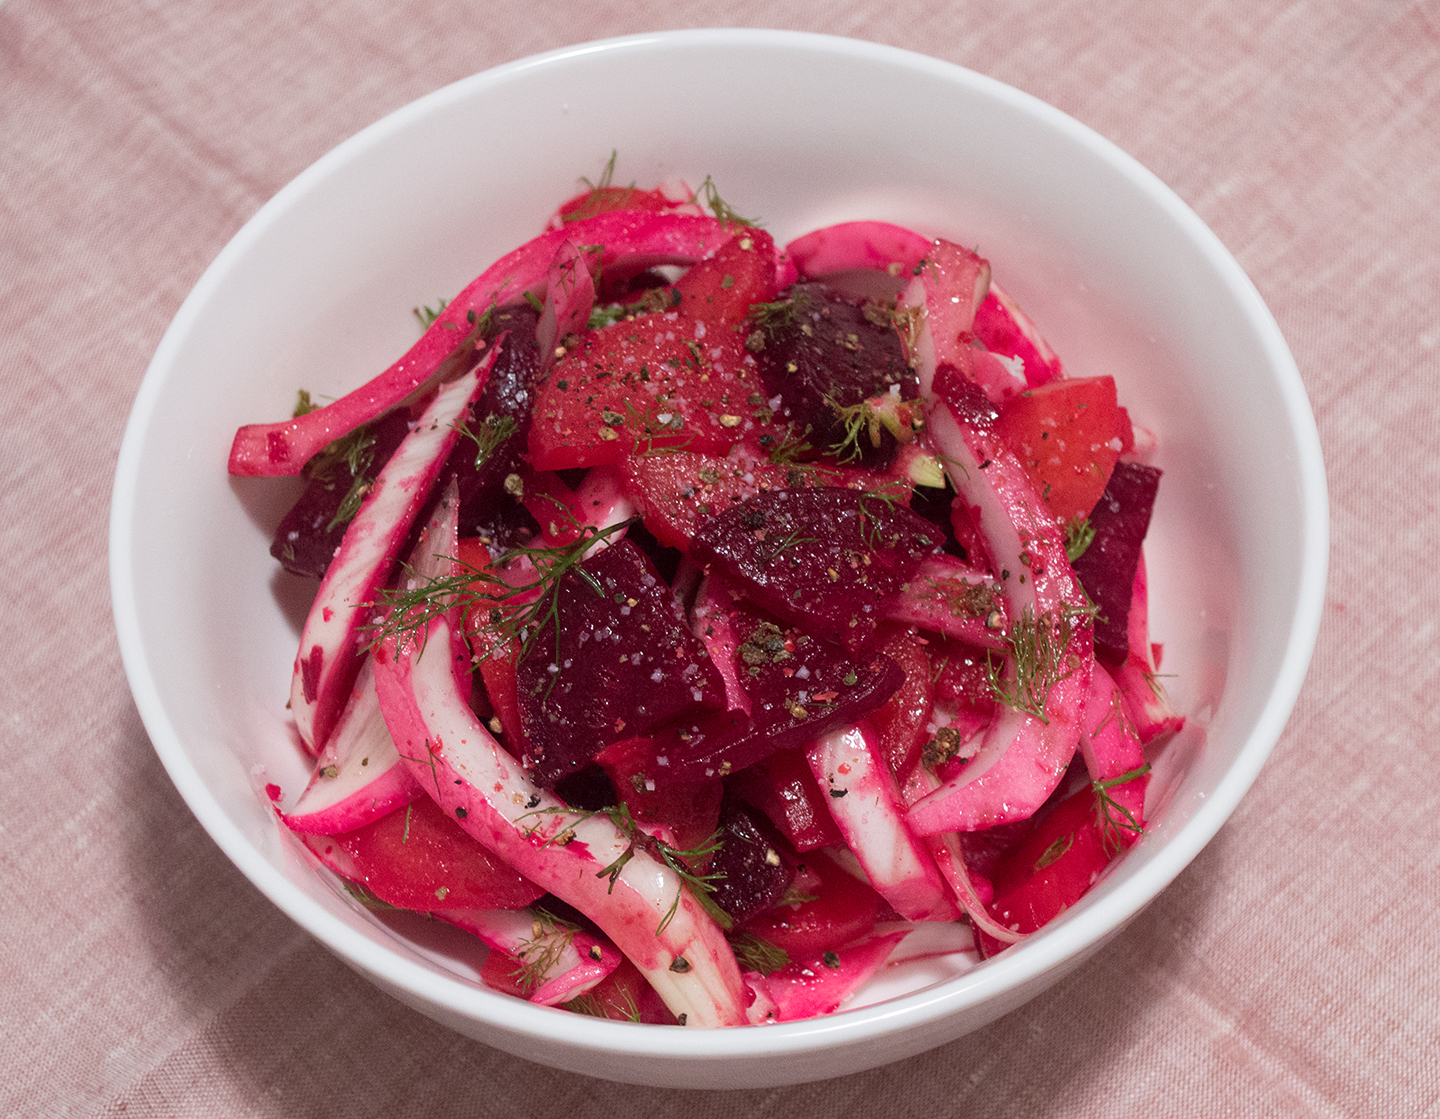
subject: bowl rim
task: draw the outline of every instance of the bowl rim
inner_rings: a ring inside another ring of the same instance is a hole
[[[1329,548],[1328,499],[1318,432],[1298,370],[1276,322],[1247,275],[1206,224],[1162,181],[1114,143],[1040,99],[973,70],[900,48],[830,35],[767,29],[698,29],[645,33],[576,44],[505,63],[451,83],[395,110],[338,144],[279,190],[236,232],[192,288],[167,329],[144,376],[124,432],[112,493],[109,540],[111,598],[122,661],[139,714],[157,754],[182,798],[217,845],[261,893],[320,942],[359,970],[463,1019],[491,1024],[509,1033],[554,1044],[659,1059],[712,1060],[792,1054],[863,1041],[937,1019],[1021,988],[1119,929],[1183,870],[1220,828],[1256,778],[1284,728],[1308,670],[1322,614]],[[929,988],[867,1007],[757,1030],[674,1030],[556,1013],[442,974],[385,946],[331,914],[289,880],[248,840],[198,774],[164,708],[141,634],[132,563],[138,474],[151,418],[183,342],[230,270],[290,206],[361,153],[427,114],[538,69],[561,66],[577,57],[605,52],[636,54],[695,46],[779,49],[878,63],[945,81],[1024,111],[1100,157],[1165,212],[1219,277],[1254,330],[1276,381],[1298,454],[1302,493],[1303,554],[1293,616],[1275,685],[1231,767],[1191,818],[1138,872],[1117,887],[1105,904],[1074,913],[1061,929],[1041,930],[1019,951]]]

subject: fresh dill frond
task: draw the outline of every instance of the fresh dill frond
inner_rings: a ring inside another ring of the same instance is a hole
[[[1164,674],[1157,672],[1151,672],[1145,671],[1142,675],[1148,688],[1157,700],[1168,703],[1168,697],[1160,680],[1176,678],[1176,674]]]
[[[329,532],[353,519],[372,483],[370,472],[373,460],[375,438],[372,425],[363,425],[329,444],[306,463],[302,473],[308,480],[320,482],[326,489],[332,491],[344,484],[346,492],[325,531]],[[309,394],[302,391],[304,403],[309,404]]]
[[[736,225],[748,227],[758,227],[761,223],[756,219],[751,219],[740,216],[720,195],[711,175],[707,175],[700,188],[691,198],[693,204],[703,193],[706,205],[723,226]]]
[[[865,451],[860,442],[862,435],[868,434],[871,447],[878,448],[881,444],[879,419],[869,401],[862,401],[854,405],[843,406],[826,396],[825,401],[834,412],[843,429],[842,437],[828,447],[828,452],[842,463],[848,463],[860,459]]]
[[[455,426],[459,434],[475,443],[477,449],[474,466],[477,471],[492,457],[499,447],[518,431],[518,424],[512,416],[491,414],[475,428],[471,428],[462,418]]]
[[[752,304],[747,313],[747,321],[756,329],[764,332],[773,340],[783,331],[794,325],[800,314],[813,307],[813,300],[807,291],[792,289],[786,294],[770,302]]]
[[[770,464],[778,466],[795,467],[808,470],[817,468],[813,464],[804,463],[799,460],[815,452],[813,445],[806,440],[805,435],[809,434],[808,426],[803,434],[796,434],[793,425],[787,426],[784,436],[777,442],[771,442],[766,451]]]
[[[608,189],[612,183],[618,156],[618,149],[613,148],[598,180],[593,182],[588,178],[583,176],[579,179],[592,193]]]
[[[372,647],[391,639],[401,643],[425,632],[433,619],[445,616],[452,608],[465,609],[477,603],[490,603],[489,633],[496,638],[495,648],[504,648],[513,640],[518,641],[522,657],[532,649],[541,634],[552,628],[558,643],[558,591],[562,578],[573,572],[599,596],[604,594],[597,580],[580,566],[591,548],[636,523],[634,518],[602,528],[581,524],[576,540],[557,546],[516,547],[505,552],[491,568],[479,569],[462,561],[458,573],[433,579],[412,588],[404,585],[384,591],[375,605],[383,609],[383,621],[370,626]],[[534,580],[513,586],[494,572],[516,558],[528,560],[536,573]]]
[[[384,901],[361,884],[348,880],[342,879],[341,884],[346,893],[366,908],[375,911],[394,911],[399,908]]]
[[[1095,794],[1097,819],[1107,851],[1111,853],[1119,850],[1123,843],[1125,832],[1133,837],[1144,833],[1144,827],[1131,810],[1118,802],[1109,794],[1109,790],[1139,778],[1149,773],[1151,768],[1149,762],[1116,777],[1091,783]]]
[[[530,910],[536,915],[531,928],[531,937],[521,943],[513,954],[522,964],[510,975],[527,994],[551,978],[550,974],[572,944],[579,926],[559,918],[537,905]]]
[[[768,975],[787,966],[792,962],[788,952],[764,938],[749,932],[739,932],[728,939],[737,961],[744,971],[753,971]]]
[[[611,1018],[605,1006],[591,990],[559,1005],[572,1012],[599,1018]],[[626,988],[622,993],[624,1001],[622,1006],[614,1008],[619,1010],[624,1020],[636,1023],[640,1022],[640,1012],[633,993]]]
[[[317,410],[320,406],[313,402],[308,390],[302,388],[297,391],[297,399],[292,414],[292,418],[298,418]]]
[[[448,305],[448,299],[440,298],[436,307],[432,308],[427,304],[423,304],[412,309],[412,311],[423,330],[427,330],[434,322]]]
[[[1093,608],[1067,606],[1036,616],[1032,608],[1027,606],[1019,619],[1013,621],[1006,639],[1015,668],[1014,682],[1006,679],[1003,661],[998,665],[986,651],[986,675],[988,688],[997,701],[1049,724],[1045,709],[1051,689],[1079,668],[1079,659],[1065,652],[1072,638],[1076,618],[1093,618]]]
[[[1096,531],[1089,518],[1078,514],[1066,527],[1066,539],[1065,546],[1068,559],[1072,563],[1078,560],[1088,549],[1095,539]]]
[[[609,892],[613,892],[620,875],[636,853],[643,850],[673,871],[704,910],[724,929],[729,929],[733,921],[711,898],[716,882],[725,876],[720,873],[697,873],[690,864],[718,852],[723,845],[721,829],[717,829],[706,841],[689,850],[679,850],[643,831],[635,821],[625,803],[596,810],[583,810],[566,807],[538,809],[524,815],[561,815],[573,817],[566,826],[548,839],[546,843],[566,843],[573,837],[574,827],[597,815],[606,816],[627,840],[627,846],[616,859],[596,873],[596,877],[609,879]],[[656,929],[656,936],[660,935],[673,919],[678,909],[680,897],[678,892]]]
[[[1057,838],[1039,857],[1034,864],[1034,871],[1038,872],[1051,865],[1068,852],[1073,845],[1075,837],[1073,831]]]
[[[783,553],[789,549],[798,547],[803,544],[819,542],[817,538],[806,537],[800,536],[800,529],[795,529],[776,543],[761,562],[761,567],[766,567]]]

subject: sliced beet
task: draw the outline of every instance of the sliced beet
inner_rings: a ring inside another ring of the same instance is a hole
[[[506,333],[487,381],[466,422],[466,429],[486,443],[488,454],[474,438],[459,438],[445,468],[456,477],[460,492],[460,535],[485,535],[479,529],[499,525],[502,534],[512,518],[505,517],[518,503],[504,489],[506,477],[519,471],[526,448],[539,366],[539,355],[535,335],[539,313],[524,303],[495,309],[484,335],[489,342]]]
[[[794,867],[782,859],[775,843],[765,835],[757,815],[735,798],[726,796],[720,812],[721,846],[708,869],[715,877],[712,899],[737,925],[777,904],[784,895],[795,876]]]
[[[623,540],[600,551],[561,579],[555,591],[556,625],[545,626],[517,667],[519,705],[528,745],[527,760],[537,781],[546,787],[588,765],[605,745],[672,722],[696,718],[725,707],[724,682],[689,629],[674,595],[639,549]]]
[[[714,834],[720,819],[722,783],[719,777],[679,782],[657,782],[653,774],[655,753],[653,740],[642,737],[633,737],[610,744],[596,757],[613,785],[612,799],[624,804],[636,822],[645,828],[660,826],[668,828],[674,836],[676,846],[683,851],[705,846]]]
[[[909,579],[923,559],[935,551],[943,539],[936,527],[898,503],[880,496],[837,487],[763,492],[702,522],[691,543],[692,557],[722,574],[744,595],[784,620],[857,655],[873,643],[883,604]]]
[[[900,338],[878,304],[851,297],[818,282],[793,284],[765,311],[752,314],[753,330],[748,345],[754,349],[768,395],[781,397],[776,421],[791,423],[816,449],[825,450],[845,442],[845,426],[838,409],[854,406],[899,386],[900,399],[910,400],[918,397],[918,381],[906,361]],[[863,437],[858,444],[861,460],[867,467],[882,468],[891,463],[898,445],[891,434],[883,431],[879,448]]]
[[[891,658],[878,654],[853,659],[834,645],[785,627],[740,602],[733,608],[731,621],[741,641],[737,649],[738,678],[752,701],[750,716],[734,711],[668,729],[655,736],[659,780],[679,780],[738,772],[784,749],[807,745],[825,734],[851,724],[883,705],[904,681],[904,672]]]
[[[412,803],[354,831],[328,837],[303,837],[332,866],[326,847],[340,848],[348,858],[347,874],[392,906],[425,911],[441,908],[518,908],[532,903],[544,892],[473,839],[427,796],[421,796]]]
[[[1096,533],[1088,548],[1073,564],[1077,577],[1099,611],[1095,619],[1095,656],[1103,662],[1118,667],[1128,656],[1128,620],[1132,591],[1143,540],[1148,530],[1161,471],[1143,464],[1118,462],[1108,484],[1088,521]]]
[[[599,766],[591,765],[563,777],[555,785],[554,792],[569,806],[587,811],[600,811],[618,803],[616,794],[610,778]]]
[[[826,798],[801,750],[778,751],[769,758],[738,773],[729,779],[730,785],[738,795],[765,814],[799,852],[842,843],[844,839],[825,803]]]
[[[368,486],[395,451],[409,430],[408,413],[403,409],[392,412],[332,443],[308,462],[302,472],[308,483],[298,500],[281,521],[269,550],[288,572],[322,579]]]

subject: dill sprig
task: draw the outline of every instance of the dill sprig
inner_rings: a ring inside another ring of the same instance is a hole
[[[788,952],[764,938],[749,932],[741,932],[730,937],[729,942],[736,959],[743,971],[755,971],[766,976],[785,967],[792,962]]]
[[[545,629],[553,629],[558,644],[558,590],[563,577],[574,572],[599,597],[605,594],[597,579],[580,565],[593,545],[627,529],[635,518],[601,528],[580,524],[577,539],[554,547],[518,547],[507,550],[491,568],[480,569],[461,561],[458,573],[435,578],[413,588],[399,587],[382,592],[379,605],[385,613],[381,622],[366,628],[373,630],[372,646],[392,639],[401,644],[427,631],[430,621],[445,616],[453,608],[465,609],[479,602],[491,603],[489,633],[497,639],[493,648],[503,648],[518,640],[521,656],[527,655]],[[494,570],[518,559],[528,560],[535,571],[535,579],[518,585],[508,584]]]
[[[618,156],[618,149],[612,148],[610,155],[602,170],[599,180],[594,182],[581,175],[580,180],[592,193],[607,189],[611,186]]]
[[[857,503],[862,535],[867,547],[874,551],[882,545],[879,519],[868,503],[872,500],[877,500],[883,504],[887,512],[893,513],[897,504],[911,492],[911,487],[906,483],[897,479],[889,481],[875,489],[862,492]],[[898,536],[892,535],[892,545]]]
[[[1160,680],[1176,678],[1176,674],[1167,674],[1145,671],[1142,676],[1147,686],[1157,700],[1168,703],[1168,697]]]
[[[813,306],[813,301],[806,291],[791,288],[789,293],[769,302],[752,304],[747,314],[747,321],[757,330],[763,331],[773,339],[782,331],[794,325],[799,314]]]
[[[591,990],[559,1005],[572,1012],[599,1018],[610,1018],[605,1005]],[[614,1008],[620,1010],[624,1020],[639,1023],[641,1019],[640,1012],[633,993],[628,989],[621,991],[624,1001],[623,1005]]]
[[[328,444],[304,465],[303,474],[308,480],[321,482],[325,489],[332,491],[343,484],[346,488],[345,494],[326,528],[329,532],[353,519],[372,483],[370,472],[373,460],[375,437],[372,424],[359,427]],[[302,388],[299,392],[294,413],[297,417],[316,410],[309,393]]]
[[[1005,640],[1015,665],[1015,678],[1013,683],[1005,678],[1003,661],[999,666],[986,651],[986,677],[989,690],[997,701],[1048,724],[1045,708],[1051,689],[1079,668],[1079,659],[1065,653],[1073,635],[1076,618],[1093,618],[1094,607],[1077,607],[1066,605],[1058,610],[1047,611],[1037,617],[1031,607],[1025,607],[1021,617],[1013,622]]]
[[[1140,766],[1116,777],[1101,781],[1093,781],[1092,786],[1096,799],[1097,819],[1107,851],[1111,853],[1118,851],[1123,844],[1124,832],[1136,837],[1144,832],[1144,825],[1137,819],[1132,811],[1109,795],[1109,790],[1141,777],[1150,772],[1150,763],[1145,763]]]
[[[870,444],[877,449],[880,445],[880,424],[878,416],[869,401],[862,401],[854,405],[843,406],[827,396],[824,401],[834,412],[843,429],[841,438],[829,446],[828,452],[844,464],[861,459],[864,449],[860,442],[862,435],[868,433]]]
[[[378,911],[394,911],[399,908],[383,900],[361,884],[342,878],[341,885],[345,892],[367,909]]]
[[[777,442],[772,440],[767,450],[767,457],[772,465],[792,467],[803,470],[823,469],[813,464],[799,461],[814,452],[816,448],[804,438],[810,431],[808,426],[803,434],[795,434],[793,424],[786,427],[785,435]]]
[[[759,227],[760,221],[743,217],[719,195],[718,189],[711,176],[707,175],[700,188],[691,198],[692,203],[696,202],[703,193],[706,205],[723,226],[736,225],[748,227]]]
[[[559,918],[542,907],[536,906],[530,911],[536,915],[531,928],[531,937],[521,943],[513,954],[521,961],[521,965],[511,976],[527,994],[547,980],[550,973],[573,942],[579,926]]]
[[[1066,539],[1065,546],[1068,559],[1072,563],[1078,560],[1088,549],[1093,542],[1097,531],[1088,518],[1078,514],[1066,527]]]
[[[691,860],[699,860],[720,850],[722,846],[722,832],[719,828],[704,842],[689,850],[679,850],[643,831],[635,821],[625,803],[596,810],[583,810],[567,807],[537,809],[524,815],[564,815],[574,817],[566,825],[548,839],[546,844],[567,843],[574,837],[574,827],[597,815],[606,816],[627,840],[627,846],[616,859],[596,873],[596,878],[608,878],[611,893],[621,873],[638,851],[645,851],[675,873],[705,911],[725,930],[731,927],[731,919],[710,897],[716,882],[725,876],[721,873],[698,873],[689,865]],[[678,911],[679,891],[656,929],[657,936],[663,932]],[[534,835],[534,826],[526,834]]]
[[[437,305],[433,308],[427,304],[419,305],[411,310],[423,330],[427,330],[435,321],[448,305],[448,299],[440,298]]]
[[[518,422],[510,415],[492,415],[473,428],[463,419],[456,423],[455,428],[459,434],[475,443],[477,449],[474,464],[475,469],[479,469],[492,457],[499,447],[518,431]]]
[[[612,185],[618,154],[617,149],[613,149],[596,182],[584,176],[580,176],[578,181],[584,184],[589,192],[588,197],[569,213],[562,216],[562,223],[567,224],[592,217],[606,210],[628,208],[630,197],[636,189],[633,182],[625,189],[625,193],[613,204],[606,204],[605,195]]]
[[[817,538],[805,537],[800,535],[801,530],[795,529],[778,542],[774,546],[761,561],[761,566],[766,567],[788,549],[798,547],[803,544],[819,542]]]

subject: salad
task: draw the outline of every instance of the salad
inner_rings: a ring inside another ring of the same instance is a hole
[[[1073,377],[975,252],[881,222],[851,222],[814,231],[783,246],[731,210],[712,187],[617,188],[607,178],[559,207],[545,231],[496,262],[448,304],[418,310],[423,337],[375,380],[320,408],[302,391],[291,419],[240,428],[229,455],[232,474],[304,476],[305,490],[278,528],[271,551],[288,570],[320,579],[295,660],[289,708],[315,771],[303,792],[266,786],[282,820],[367,906],[428,912],[488,944],[484,983],[533,1002],[616,1019],[708,1027],[776,1022],[830,1013],[890,963],[965,949],[985,958],[1007,949],[1075,903],[1145,829],[1146,754],[1182,725],[1157,678],[1160,647],[1149,642],[1143,541],[1160,479],[1108,376]]]

